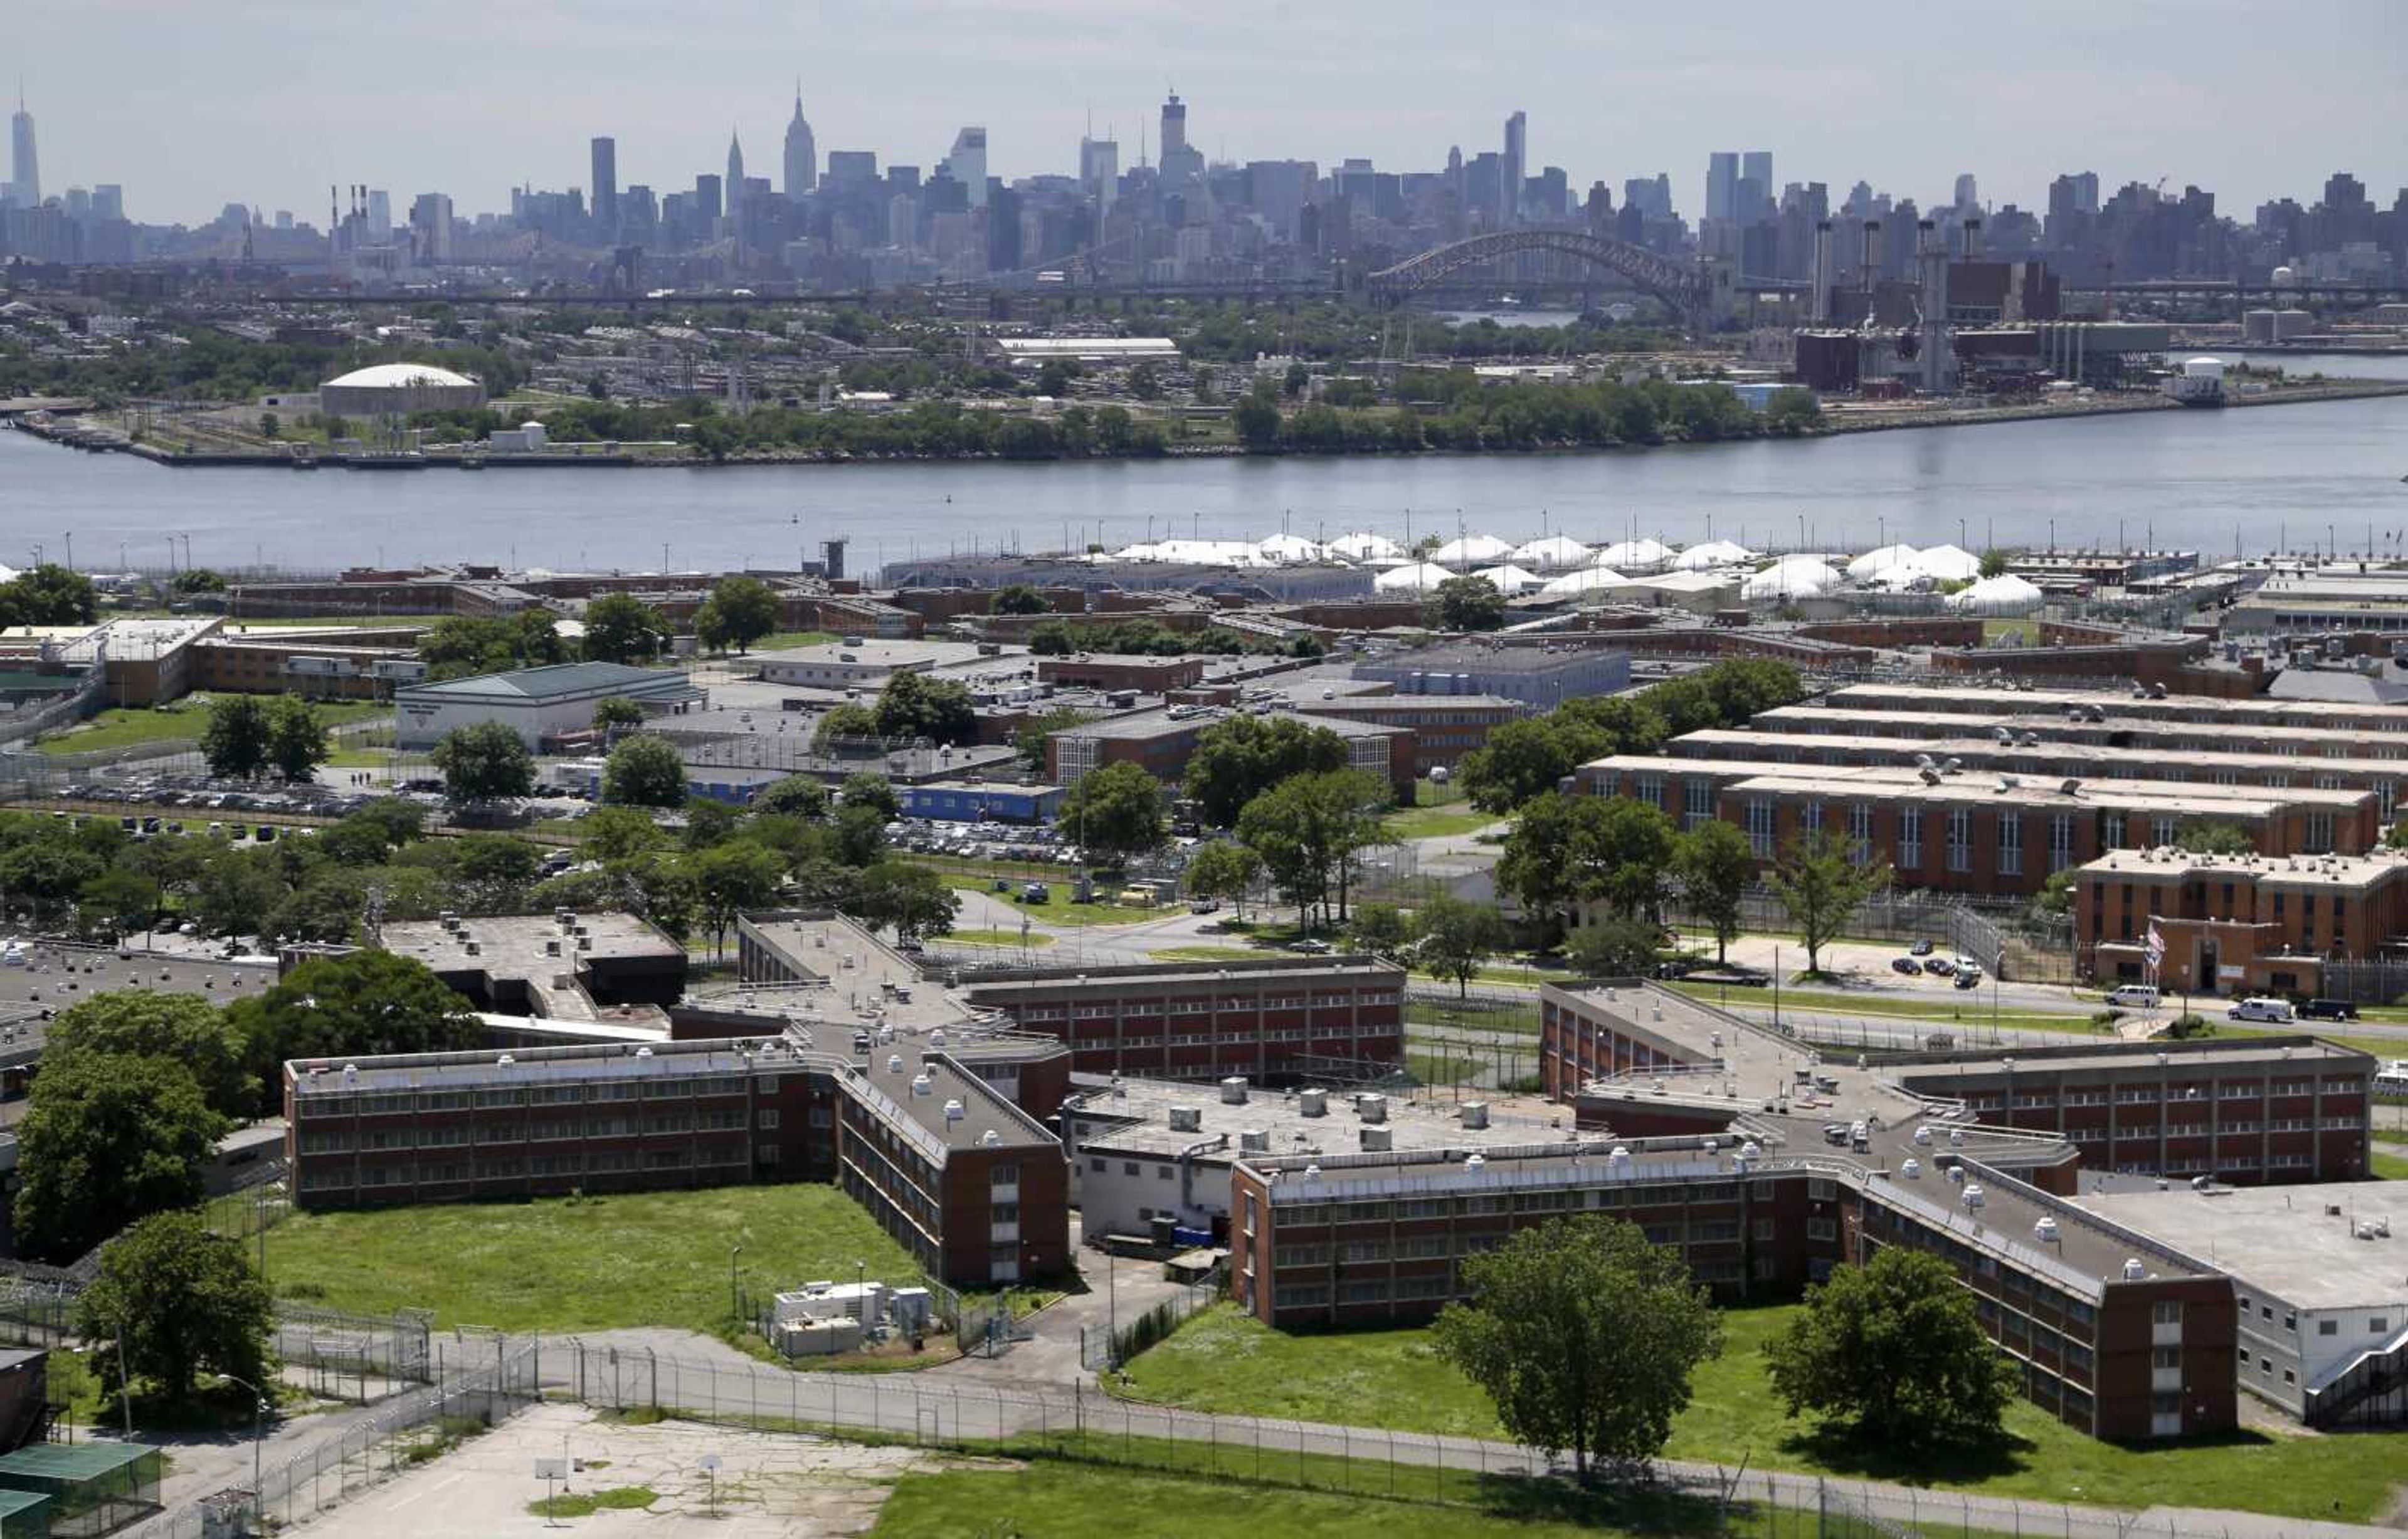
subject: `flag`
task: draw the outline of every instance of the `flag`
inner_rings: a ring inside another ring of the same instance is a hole
[[[2165,943],[2154,918],[2149,924],[2146,936],[2145,956],[2147,964],[2153,972],[2161,964],[2165,952]]]

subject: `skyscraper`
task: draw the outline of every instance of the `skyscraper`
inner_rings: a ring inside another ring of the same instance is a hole
[[[1174,91],[1161,107],[1161,150],[1158,163],[1162,188],[1167,194],[1190,191],[1204,180],[1205,158],[1189,141],[1186,127],[1186,107]]]
[[[1517,109],[1505,121],[1498,205],[1496,211],[1497,222],[1501,226],[1518,222],[1521,215],[1526,165],[1526,114]]]
[[[816,188],[818,179],[815,140],[811,128],[804,115],[798,79],[794,115],[785,131],[782,163],[783,177],[782,191],[787,200],[799,202],[806,193]]]
[[[1976,176],[1971,173],[1958,174],[1955,179],[1953,204],[1958,210],[1968,212],[1978,211],[1979,206]]]
[[[17,203],[29,207],[38,207],[42,201],[36,150],[35,121],[24,105],[21,81],[20,105],[11,121],[12,135],[12,187]]]
[[[1770,150],[1746,151],[1742,156],[1740,174],[1742,178],[1756,180],[1768,198],[1773,195],[1776,185],[1773,178],[1773,157]],[[1735,210],[1733,217],[1751,217],[1755,210]]]
[[[1080,148],[1080,178],[1082,192],[1099,211],[1109,209],[1116,200],[1119,171],[1117,140],[1111,138],[1096,139],[1090,135],[1082,135]]]
[[[987,130],[982,125],[968,125],[960,129],[946,160],[953,178],[963,185],[971,208],[983,208],[987,195]]]
[[[1705,190],[1704,218],[1709,221],[1727,221],[1732,218],[1737,200],[1737,185],[1740,178],[1740,154],[1733,151],[1711,151]]]
[[[596,136],[591,140],[591,210],[596,230],[605,241],[612,238],[618,226],[618,189],[615,166],[615,140],[607,136]]]

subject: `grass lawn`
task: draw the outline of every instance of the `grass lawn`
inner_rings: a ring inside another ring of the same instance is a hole
[[[749,651],[752,653],[774,650],[824,645],[840,639],[837,634],[821,631],[776,632],[752,644]],[[731,654],[720,660],[740,662],[745,654]]]
[[[510,1332],[596,1330],[651,1324],[714,1331],[728,1320],[730,1246],[743,1245],[740,1272],[753,1289],[851,1273],[864,1260],[870,1276],[916,1281],[920,1270],[864,1209],[829,1185],[796,1182],[568,1199],[297,1214],[269,1231],[266,1275],[277,1295],[377,1315],[406,1306],[430,1309],[440,1326],[476,1323]]]
[[[1384,819],[1382,827],[1389,839],[1396,842],[1468,834],[1505,819],[1502,815],[1486,813],[1461,804],[1451,806],[1420,806],[1393,814]]]
[[[1917,1483],[1995,1495],[2139,1508],[2161,1503],[2365,1521],[2387,1508],[2395,1486],[2408,1481],[2408,1432],[2286,1436],[2253,1432],[2171,1446],[2117,1445],[2091,1439],[2019,1400],[2011,1407],[2001,1446],[1960,1456],[1933,1458],[1861,1446],[1786,1416],[1768,1385],[1760,1347],[1797,1313],[1797,1304],[1725,1310],[1725,1354],[1699,1367],[1691,1405],[1675,1422],[1668,1457]],[[1130,1396],[1201,1409],[1464,1435],[1502,1436],[1486,1398],[1435,1355],[1426,1331],[1411,1329],[1303,1335],[1273,1332],[1226,1304],[1216,1306],[1128,1364]]]
[[[2376,1178],[2390,1180],[2408,1180],[2408,1156],[2386,1152],[2380,1147],[2370,1152],[2370,1169]]]
[[[197,742],[210,716],[208,705],[191,700],[162,707],[111,707],[101,710],[89,720],[36,745],[45,753],[63,754],[127,748],[150,743]],[[336,702],[318,705],[319,718],[329,728],[369,718],[391,715],[391,706],[374,702]]]
[[[1928,1000],[1901,994],[1784,987],[1778,993],[1782,1007],[1807,1013],[1824,1013],[1985,1026],[1994,1019],[1984,990],[1950,991]],[[1669,986],[1708,1005],[1770,1009],[1774,998],[1773,990],[1750,986],[1675,982]],[[2097,1032],[2086,1015],[2011,1007],[1999,1009],[1995,1018],[2000,1026],[2079,1033]]]
[[[993,891],[993,880],[949,876],[948,885],[959,891],[978,892],[1020,910],[1039,923],[1066,927],[1072,926],[1124,924],[1166,917],[1177,911],[1169,905],[1140,907],[1107,903],[1073,903],[1069,883],[1047,882],[1051,901],[1044,904],[1026,904],[1020,895],[1024,882],[1013,878],[1009,891]],[[1096,891],[1107,891],[1100,883]]]
[[[1018,932],[999,929],[965,929],[953,931],[933,938],[942,941],[981,947],[1019,948],[1025,945],[1031,948],[1042,948],[1056,944],[1057,936],[1033,930],[1024,938]]]
[[[1155,948],[1147,953],[1152,960],[1167,962],[1259,961],[1266,953],[1262,948],[1200,944]]]

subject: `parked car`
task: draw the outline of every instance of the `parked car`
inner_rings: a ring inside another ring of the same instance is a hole
[[[1329,955],[1333,949],[1329,942],[1314,938],[1307,938],[1295,941],[1289,948],[1297,952],[1309,955]]]
[[[1021,891],[1021,897],[1024,902],[1032,905],[1043,905],[1050,904],[1051,890],[1047,883],[1033,881],[1025,884]]]
[[[1916,961],[1911,956],[1902,956],[1892,960],[1890,966],[1894,972],[1910,976],[1920,976],[1921,969]]]
[[[1935,955],[1927,957],[1922,964],[1924,973],[1934,976],[1945,976],[1955,971],[1954,964],[1948,959]]]
[[[2309,1000],[2300,1013],[2310,1019],[2355,1020],[2360,1018],[2356,1003],[2344,999],[2321,997]]]
[[[2295,1019],[2296,1011],[2289,1001],[2272,996],[2252,996],[2236,1001],[2228,1010],[2228,1019],[2237,1020],[2255,1020],[2275,1022],[2288,1022]]]
[[[1915,940],[1910,948],[1910,954],[1919,958],[1928,956],[1934,951],[1933,942],[1928,938]]]
[[[1983,981],[1983,976],[1980,969],[1958,970],[1954,976],[1954,987],[1959,990],[1972,990],[1978,988]]]

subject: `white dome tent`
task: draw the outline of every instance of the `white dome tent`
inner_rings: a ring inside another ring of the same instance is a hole
[[[1848,577],[1860,581],[1870,580],[1878,574],[1913,563],[1920,552],[1910,545],[1899,543],[1884,546],[1858,556],[1848,563],[1845,570]]]
[[[1434,592],[1440,584],[1456,577],[1457,573],[1428,563],[1416,563],[1384,571],[1374,581],[1374,590],[1380,592]]]
[[[1627,572],[1661,569],[1670,561],[1672,553],[1668,546],[1652,537],[1642,537],[1632,541],[1616,542],[1597,552],[1596,560],[1598,564]]]
[[[1797,555],[1784,557],[1747,577],[1741,586],[1742,598],[1751,601],[1813,597],[1827,593],[1838,587],[1842,580],[1839,573],[1817,556]]]
[[[1513,563],[1478,569],[1472,576],[1488,581],[1503,594],[1510,597],[1541,587],[1545,579]]]
[[[1369,532],[1354,532],[1329,542],[1327,549],[1331,554],[1352,561],[1403,559],[1405,552],[1397,542],[1383,535]]]
[[[1325,547],[1302,536],[1283,533],[1268,536],[1255,544],[1254,549],[1261,558],[1273,563],[1317,563],[1326,560],[1328,554]]]
[[[1756,559],[1756,553],[1731,541],[1711,540],[1684,549],[1670,560],[1670,569],[1678,571],[1702,571],[1747,563]]]
[[[1618,571],[1600,565],[1578,570],[1546,582],[1541,590],[1541,593],[1550,596],[1573,597],[1624,586],[1630,580]]]
[[[1467,568],[1501,562],[1511,558],[1514,549],[1511,543],[1493,535],[1476,534],[1459,537],[1440,546],[1427,559],[1436,564],[1459,568]]]
[[[1981,559],[1956,546],[1944,544],[1924,549],[1916,553],[1910,564],[1940,582],[1971,581],[1981,576]]]
[[[1906,592],[1926,591],[1935,586],[1934,578],[1908,563],[1881,569],[1863,580],[1865,588],[1893,592]]]
[[[1985,616],[2026,616],[2038,610],[2046,600],[2042,590],[2026,579],[2010,574],[1981,579],[1943,600],[1947,607],[1956,613]]]
[[[1510,558],[1516,565],[1538,571],[1566,571],[1579,568],[1588,563],[1593,556],[1590,548],[1566,535],[1556,534],[1531,541],[1515,549]]]

